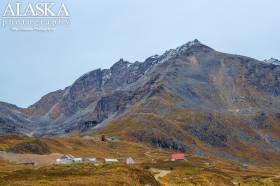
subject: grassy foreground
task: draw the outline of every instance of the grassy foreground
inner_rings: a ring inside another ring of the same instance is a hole
[[[40,139],[43,143],[48,145],[49,153],[71,154],[80,157],[97,157],[99,161],[99,165],[88,164],[56,165],[50,165],[38,164],[37,166],[12,163],[0,158],[0,186],[4,186],[8,185],[13,186],[69,186],[139,186],[152,186],[156,185],[171,186],[233,186],[237,185],[246,186],[280,186],[280,168],[276,166],[274,167],[264,167],[260,165],[249,165],[249,167],[242,167],[240,163],[236,162],[208,157],[197,157],[187,154],[187,160],[172,162],[168,160],[168,155],[173,152],[153,148],[144,144],[126,141],[106,142],[101,142],[92,138],[88,138],[69,137],[67,138],[44,138]],[[0,138],[0,149],[5,151],[17,147],[22,153],[22,144],[33,144],[34,139],[26,137],[8,137],[4,138]],[[103,157],[116,158],[120,159],[120,163],[111,165],[107,165],[101,162]],[[124,161],[127,156],[131,156],[135,159],[137,164],[130,166],[125,165]],[[37,155],[47,157],[50,155]]]
[[[190,161],[168,162],[160,162],[149,164],[151,163],[144,164],[141,166],[155,168],[158,170],[170,170],[170,173],[165,176],[159,180],[162,185],[171,186],[231,186],[236,186],[234,185],[243,186],[280,186],[280,178],[279,169],[277,172],[275,169],[265,168],[259,168],[255,167],[243,169],[235,165],[230,163],[220,162],[205,163],[204,160],[194,158]]]
[[[129,185],[133,186],[148,185],[155,186],[160,185],[149,171],[131,167],[123,165],[105,165],[98,167],[88,164],[75,164],[77,165],[59,166],[55,166],[43,167],[36,169],[31,168],[15,170],[11,172],[3,172],[3,170],[0,174],[0,185],[12,185],[17,186],[32,185],[36,186],[45,185],[58,185],[62,186],[75,185],[98,185],[111,186],[115,185],[118,186]]]
[[[0,160],[0,185],[23,186],[46,186],[50,185],[57,186],[66,186],[70,185],[75,186],[146,186],[157,186],[161,185],[170,186],[212,186],[233,186],[237,185],[244,186],[280,186],[280,171],[272,168],[259,168],[255,167],[247,168],[241,168],[234,164],[216,161],[212,161],[210,164],[204,162],[207,160],[196,158],[191,158],[186,161],[169,162],[171,161],[159,161],[152,163],[143,163],[131,166],[128,166],[122,163],[110,165],[101,164],[97,166],[90,164],[56,165],[39,167],[35,167],[30,165],[21,165],[8,163]],[[162,171],[168,171],[169,173],[163,177],[156,177]]]

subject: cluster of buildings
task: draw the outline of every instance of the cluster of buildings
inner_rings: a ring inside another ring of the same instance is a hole
[[[57,159],[56,160],[56,164],[64,164],[81,163],[96,163],[98,162],[96,158],[83,158],[75,157],[71,155],[63,155],[63,156]],[[116,163],[120,161],[118,159],[114,159],[104,158],[104,162],[107,163]],[[126,159],[126,163],[129,164],[133,164],[135,163],[133,159],[130,157]]]
[[[57,159],[56,160],[56,164],[65,164],[82,163],[96,163],[98,162],[96,158],[85,158],[75,157],[71,155],[64,155]],[[185,160],[185,155],[181,153],[176,153],[178,154],[171,154],[170,159],[172,161],[181,160]],[[118,159],[114,159],[104,158],[104,161],[101,161],[107,163],[107,164],[118,163],[119,161]],[[126,159],[126,164],[133,164],[136,162],[133,160],[134,159],[130,157]]]

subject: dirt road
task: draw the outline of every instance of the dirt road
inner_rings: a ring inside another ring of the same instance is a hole
[[[163,177],[170,173],[172,171],[166,170],[164,170],[152,168],[149,170],[153,173],[156,180],[159,181],[159,178]]]
[[[62,156],[62,154],[55,153],[47,155],[43,155],[27,154],[20,154],[12,153],[8,152],[0,151],[0,158],[15,163],[34,163],[34,165],[42,166],[45,165],[50,165],[55,163],[56,159]]]

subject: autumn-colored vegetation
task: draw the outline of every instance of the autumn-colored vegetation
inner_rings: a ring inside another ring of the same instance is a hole
[[[75,185],[93,185],[116,186],[130,185],[133,186],[139,186],[148,184],[152,186],[158,186],[159,184],[152,175],[149,171],[127,166],[123,165],[106,165],[98,167],[91,164],[74,164],[76,165],[61,166],[57,166],[43,167],[35,169],[22,169],[16,170],[12,172],[0,172],[0,185],[32,185],[36,186],[45,185],[58,185],[62,186]]]

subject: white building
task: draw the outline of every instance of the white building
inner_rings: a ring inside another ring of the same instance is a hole
[[[111,159],[105,158],[105,163],[117,163],[119,161],[116,159]]]
[[[84,158],[84,162],[88,162],[95,163],[97,162],[97,159],[95,158]]]
[[[136,162],[130,157],[126,159],[126,164],[134,164]]]
[[[73,162],[76,163],[82,163],[83,161],[83,159],[81,158],[73,158]]]
[[[63,155],[63,156],[57,159],[56,160],[56,164],[70,164],[74,162],[72,157],[67,155]]]

